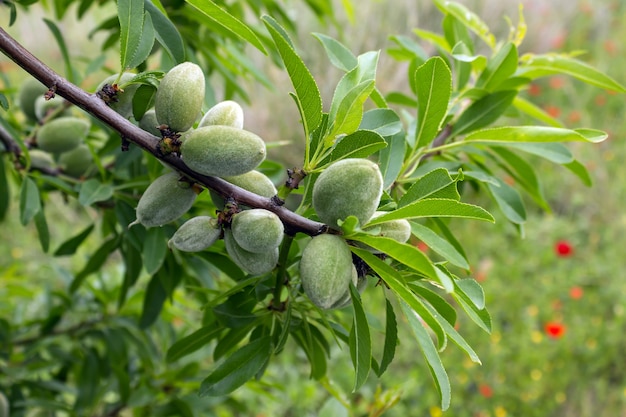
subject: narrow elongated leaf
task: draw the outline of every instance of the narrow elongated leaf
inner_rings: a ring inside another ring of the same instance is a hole
[[[44,18],[44,22],[52,33],[58,45],[62,55],[65,66],[66,76],[70,82],[75,82],[75,76],[68,50],[66,43],[60,30],[56,24],[52,21],[48,19]]]
[[[341,101],[338,107],[333,121],[331,133],[328,134],[329,139],[334,140],[337,135],[342,134],[349,134],[354,132],[360,125],[363,115],[363,105],[374,89],[375,83],[372,79],[361,83],[348,92]]]
[[[173,362],[198,350],[208,344],[212,340],[216,338],[223,329],[222,327],[211,324],[212,325],[205,326],[197,330],[191,334],[177,341],[168,349],[166,358],[168,362]]]
[[[99,377],[99,361],[97,351],[93,348],[89,348],[86,352],[80,370],[78,374],[76,383],[78,389],[74,410],[80,412],[88,409],[96,402],[100,378]]]
[[[70,286],[70,292],[75,292],[89,275],[99,270],[106,261],[111,253],[116,250],[120,242],[120,237],[112,237],[101,245],[89,258],[86,264],[80,272],[76,274]]]
[[[525,113],[529,116],[534,118],[550,126],[559,128],[563,128],[565,126],[559,120],[553,117],[543,109],[540,107],[518,96],[514,99],[513,104],[515,108]]]
[[[189,4],[198,10],[206,16],[227,30],[256,47],[260,51],[266,54],[265,48],[252,29],[220,7],[211,0],[184,0]]]
[[[573,161],[574,159],[572,154],[568,147],[563,144],[555,142],[533,143],[520,143],[508,142],[501,145],[515,149],[534,155],[541,157],[549,161],[559,164],[567,164]]]
[[[436,136],[447,113],[448,105],[452,89],[452,77],[451,72],[444,60],[440,56],[431,58],[418,68],[415,73],[415,82],[417,89],[418,108],[416,138],[415,142],[418,148],[428,146]]]
[[[370,109],[364,113],[359,129],[374,131],[383,137],[395,135],[401,132],[402,128],[402,124],[399,117],[395,111],[387,108]]]
[[[439,280],[435,269],[429,258],[417,248],[408,244],[399,242],[393,239],[384,237],[361,234],[349,236],[349,239],[355,240],[363,243],[381,252],[386,254],[392,258],[418,272],[432,279]]]
[[[523,224],[526,220],[526,212],[524,203],[517,190],[505,183],[498,178],[492,178],[499,184],[498,187],[488,182],[487,186],[501,210],[508,220],[516,224]]]
[[[383,138],[376,132],[367,130],[358,130],[342,138],[334,147],[328,159],[326,159],[321,163],[329,163],[340,159],[349,158],[364,158],[374,153],[387,146],[387,144]]]
[[[406,219],[429,217],[455,217],[489,221],[494,222],[495,220],[491,214],[481,207],[465,203],[450,199],[434,198],[430,198],[416,201],[398,209],[373,219],[368,222],[367,226],[383,223],[387,221],[405,218]]]
[[[449,407],[451,398],[451,388],[449,379],[436,348],[431,339],[430,336],[422,324],[419,317],[415,311],[411,310],[407,304],[401,301],[400,305],[416,337],[417,341],[426,360],[440,395],[442,411]]]
[[[312,75],[302,60],[293,47],[292,42],[283,28],[272,18],[268,16],[264,16],[263,21],[276,45],[296,92],[297,101],[300,107],[302,119],[307,134],[314,131],[320,123],[322,119],[322,99],[317,85]]]
[[[129,235],[125,235],[124,240],[120,248],[125,267],[124,272],[123,281],[119,293],[117,306],[118,304],[118,310],[124,305],[128,291],[136,282],[141,272],[143,264],[142,261],[141,254],[137,248],[132,244],[131,244]]]
[[[335,120],[340,106],[352,102],[344,100],[347,95],[351,93],[354,95],[355,88],[364,83],[374,81],[376,77],[377,66],[380,55],[378,51],[371,51],[357,56],[357,65],[345,74],[338,83],[334,92],[329,113],[329,117],[331,121]]]
[[[383,188],[387,189],[394,183],[401,171],[406,149],[406,141],[403,133],[399,132],[398,134],[385,138],[387,146],[379,151],[378,162],[383,178]]]
[[[473,131],[482,128],[491,124],[499,118],[510,106],[517,94],[516,90],[503,90],[485,96],[471,104],[461,115],[453,127],[451,135],[458,135]]]
[[[485,43],[493,49],[496,44],[495,36],[491,33],[489,28],[485,22],[483,21],[474,13],[461,4],[453,1],[439,0],[434,0],[435,4],[442,12],[451,14],[470,30],[480,37]]]
[[[326,376],[327,364],[324,347],[321,341],[318,337],[314,336],[315,332],[310,330],[315,327],[306,323],[295,332],[292,332],[294,339],[303,350],[306,355],[311,367],[310,377],[318,380]]]
[[[144,15],[144,0],[118,0],[117,4],[120,27],[120,53],[121,69],[129,68],[128,64],[139,47],[143,31]]]
[[[62,256],[71,255],[75,253],[78,248],[84,241],[94,229],[94,225],[91,224],[76,235],[67,240],[60,245],[54,253],[54,256]]]
[[[523,65],[517,70],[517,75],[533,79],[545,76],[564,74],[571,76],[584,82],[605,89],[622,93],[626,92],[626,88],[610,77],[591,66],[579,60],[563,55],[556,54],[536,55],[530,54],[523,57]]]
[[[475,280],[470,278],[455,280],[457,287],[461,289],[471,302],[475,305],[477,309],[481,310],[485,308],[485,295],[483,290],[479,283]]]
[[[474,141],[486,143],[501,142],[566,142],[577,141],[598,143],[606,139],[609,136],[604,132],[598,130],[586,129],[578,129],[574,130],[541,126],[505,126],[486,129],[474,132],[465,137],[466,142]]]
[[[48,225],[46,220],[45,211],[42,209],[37,212],[34,217],[34,221],[38,232],[39,241],[42,249],[44,253],[48,252],[50,241],[50,237]]]
[[[28,177],[25,177],[22,182],[20,192],[20,221],[22,225],[27,225],[41,209],[41,201],[38,187],[32,179]]]
[[[353,284],[349,285],[354,311],[353,323],[349,338],[350,353],[355,371],[355,380],[353,388],[353,392],[359,389],[366,381],[370,370],[372,359],[372,342],[366,315],[362,305],[359,293]]]
[[[138,44],[132,54],[127,60],[125,68],[135,68],[145,61],[151,53],[154,44],[155,36],[155,32],[152,21],[151,16],[148,12],[144,12],[143,18],[142,31]]]
[[[207,396],[219,396],[228,394],[241,386],[250,379],[255,376],[268,360],[271,353],[271,337],[264,337],[252,341],[235,352],[231,355],[214,370],[207,378],[202,381],[199,393],[200,397]]]
[[[435,292],[427,288],[418,281],[417,283],[408,283],[408,285],[411,289],[415,293],[426,300],[435,311],[439,315],[448,323],[453,326],[455,325],[457,316],[456,311],[445,299]]]
[[[395,355],[396,348],[398,341],[396,316],[391,303],[387,298],[386,300],[386,313],[385,336],[383,348],[383,354],[378,368],[376,371],[377,376],[381,376],[386,370],[391,362],[392,362]]]
[[[458,192],[456,184],[457,181],[451,177],[447,169],[443,168],[436,168],[418,179],[407,191],[402,197],[398,203],[398,207],[403,207],[416,201],[429,198],[443,198],[447,199],[460,200],[460,195]]]
[[[157,319],[167,298],[167,292],[162,283],[161,277],[157,274],[154,274],[150,280],[146,289],[143,302],[143,306],[141,316],[139,322],[139,326],[141,329],[145,329],[151,326]]]
[[[452,294],[455,299],[467,314],[470,319],[489,334],[491,331],[492,323],[491,318],[486,308],[478,309],[476,305],[460,286],[456,285],[455,281],[455,290]]]
[[[185,48],[182,37],[176,27],[168,17],[149,0],[144,0],[144,9],[150,14],[154,29],[155,29],[155,35],[158,41],[168,54],[172,60],[174,62],[178,64],[184,62],[186,58]]]
[[[588,171],[585,166],[576,160],[572,160],[574,161],[564,164],[565,167],[577,176],[578,176],[585,186],[592,187],[593,183],[592,179]]]
[[[332,37],[319,33],[313,33],[312,35],[319,40],[324,48],[331,63],[338,68],[346,72],[351,70],[356,66],[358,61],[356,56],[344,45]]]
[[[392,291],[405,302],[409,305],[411,309],[417,313],[431,329],[437,338],[439,350],[445,348],[447,341],[446,335],[438,321],[424,305],[421,299],[410,290],[400,274],[392,267],[366,250],[358,248],[351,247],[351,250],[367,263],[385,282]]]
[[[84,182],[81,186],[78,198],[79,203],[85,206],[93,205],[93,203],[106,200],[112,197],[114,190],[111,184],[102,183],[97,179],[93,178]]]
[[[9,207],[10,195],[11,195],[5,168],[4,156],[0,156],[0,222],[4,220]]]
[[[167,239],[162,229],[157,227],[148,229],[146,234],[146,238],[144,243],[142,255],[143,263],[148,274],[152,275],[160,269],[164,261],[168,250],[167,245]]]
[[[431,229],[425,226],[415,222],[411,222],[412,234],[425,243],[428,247],[454,265],[464,269],[469,270],[470,267],[465,257],[451,244],[446,240],[442,238]]]
[[[501,83],[513,75],[517,69],[518,61],[518,54],[516,46],[512,42],[508,42],[501,47],[495,55],[488,60],[486,68],[484,69],[476,83],[476,87],[483,88],[488,91],[495,91]]]

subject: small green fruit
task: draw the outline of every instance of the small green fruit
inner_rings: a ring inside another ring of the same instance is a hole
[[[47,115],[64,106],[64,100],[58,97],[48,100],[42,95],[35,100],[35,113],[37,120],[41,122]],[[65,116],[69,116],[72,114],[67,110],[65,111],[60,111],[60,115]]]
[[[357,217],[361,225],[365,225],[370,219],[376,210],[383,190],[383,179],[377,164],[366,159],[354,158],[348,158],[336,162],[327,167],[319,176],[314,184],[312,200],[314,208],[321,221],[334,228],[338,227],[337,220],[345,220],[348,216],[352,215]]]
[[[194,202],[197,195],[194,189],[187,183],[180,180],[180,175],[175,172],[170,172],[159,177],[150,184],[140,199],[136,209],[137,220],[129,225],[129,227],[135,224],[140,223],[146,227],[150,227],[161,226],[177,219],[187,212]]]
[[[30,78],[23,83],[18,96],[19,107],[28,119],[33,121],[38,120],[35,111],[35,102],[37,98],[42,97],[49,89],[34,78]]]
[[[253,170],[241,175],[224,177],[222,178],[232,184],[263,197],[270,198],[277,194],[277,189],[269,178],[261,172]],[[211,191],[210,194],[213,202],[219,210],[223,209],[225,204],[224,198],[215,192]]]
[[[374,226],[366,227],[362,230],[367,231],[378,230],[377,236],[390,238],[402,243],[407,242],[411,236],[411,224],[405,219],[398,219],[382,223]],[[372,220],[387,213],[382,211],[378,211],[373,215]],[[357,242],[357,245],[370,249],[375,253],[379,253],[368,246]]]
[[[240,247],[247,251],[255,253],[264,253],[276,248],[281,244],[284,233],[284,226],[280,219],[276,214],[264,209],[250,209],[235,214],[232,218],[231,229],[233,237]]]
[[[186,252],[199,252],[213,245],[219,238],[221,234],[221,228],[216,219],[209,216],[197,216],[189,220],[179,227],[172,237],[168,242],[168,246]]]
[[[165,124],[172,130],[176,132],[183,132],[190,129],[200,113],[205,93],[205,78],[200,66],[190,62],[185,62],[174,67],[164,76],[157,91],[155,98],[155,105],[156,117],[160,124]]]
[[[185,135],[180,150],[183,160],[187,166],[201,174],[212,176],[234,176],[243,174],[254,169],[265,159],[266,153],[265,144],[261,138],[252,132],[227,126],[205,126],[194,130]]]
[[[331,309],[340,309],[346,307],[352,303],[352,299],[349,287],[340,299],[329,308]],[[364,291],[367,286],[367,278],[364,276],[359,278],[357,273],[356,268],[353,268],[352,283],[356,287],[358,292],[361,293]]]
[[[244,116],[242,107],[237,102],[230,100],[226,100],[217,104],[208,110],[199,123],[198,127],[214,125],[221,125],[234,127],[239,129],[243,129],[243,124]]]
[[[41,127],[37,134],[37,144],[39,148],[45,151],[53,153],[60,153],[69,151],[77,147],[86,137],[90,127],[90,122],[84,119],[69,116],[54,119],[48,122]]]
[[[227,228],[224,232],[224,242],[228,254],[235,263],[245,272],[252,275],[261,275],[272,271],[278,263],[279,249],[275,248],[267,252],[261,253],[253,253],[241,248],[234,238],[231,230]]]
[[[33,149],[28,152],[30,159],[32,168],[42,170],[50,170],[55,169],[55,163],[52,157],[52,155],[44,151],[37,149]]]
[[[101,91],[105,84],[113,85],[116,81],[118,86],[124,86],[121,90],[117,92],[116,99],[118,101],[112,101],[108,103],[109,107],[116,111],[119,114],[128,119],[133,115],[133,105],[132,101],[137,90],[140,86],[140,84],[134,84],[124,85],[137,75],[129,72],[125,72],[121,74],[119,81],[117,73],[108,77],[99,84],[97,91]]]
[[[314,304],[323,309],[330,309],[344,296],[356,271],[352,261],[351,251],[344,239],[337,235],[323,234],[312,238],[303,251],[299,266],[302,286],[305,293]]]
[[[77,147],[67,152],[62,153],[59,158],[59,165],[63,172],[72,177],[78,178],[84,175],[93,164],[93,157],[88,146],[84,144],[82,144]]]
[[[156,136],[161,137],[162,135],[158,128],[159,124],[156,117],[156,113],[154,109],[146,111],[142,117],[139,122],[139,127],[144,130]]]

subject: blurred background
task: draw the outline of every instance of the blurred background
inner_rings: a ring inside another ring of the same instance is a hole
[[[532,205],[523,238],[501,217],[495,225],[456,221],[454,232],[466,249],[475,277],[484,287],[495,328],[490,336],[461,317],[460,331],[475,349],[484,364],[476,366],[452,345],[441,354],[451,379],[453,396],[451,409],[442,415],[482,417],[528,416],[611,417],[626,416],[626,282],[624,251],[626,247],[626,107],[624,98],[565,77],[551,77],[534,84],[523,94],[571,128],[590,127],[609,131],[609,139],[598,145],[571,145],[572,152],[589,170],[595,185],[587,189],[572,173],[552,164],[542,168],[545,193],[553,209],[549,214]],[[413,416],[440,416],[437,394],[427,368],[415,348],[409,328],[400,323],[401,344],[389,369],[379,381],[372,376],[360,392],[351,395],[352,373],[349,352],[335,352],[327,381],[309,380],[306,360],[287,350],[270,369],[263,383],[251,384],[235,392],[230,403],[215,404],[216,416],[236,415],[232,403],[247,403],[247,409],[258,409],[257,416],[347,416],[346,404],[358,415]],[[506,17],[517,23],[520,3],[529,29],[520,52],[581,51],[580,58],[626,84],[626,3],[622,0],[471,0],[459,0],[486,21],[497,35],[506,35],[509,27]],[[355,23],[338,13],[338,26],[321,26],[311,14],[294,1],[292,12],[299,25],[298,47],[328,101],[341,73],[329,64],[312,31],[324,32],[343,41],[355,54],[390,47],[389,34],[412,36],[412,28],[440,31],[441,14],[426,0],[355,1]],[[63,288],[71,278],[68,271],[85,259],[58,259],[41,253],[33,224],[24,229],[15,215],[0,227],[0,276],[13,287],[0,287],[0,316],[28,317],[47,301],[40,296],[44,287]],[[299,141],[300,130],[296,108],[287,94],[290,85],[285,74],[251,50],[251,56],[275,85],[273,90],[252,81],[245,87],[254,102],[245,105],[246,124],[269,139]],[[54,43],[42,42],[36,30],[43,15],[34,11],[28,18],[24,13],[9,31],[52,67],[63,67]],[[85,27],[92,27],[98,16],[87,16],[78,22],[70,12],[62,25],[73,57],[87,57],[101,40],[84,36]],[[94,214],[68,211],[59,203],[58,222],[49,221],[52,236],[70,236],[93,220]],[[406,68],[382,54],[377,85],[384,92],[406,89]],[[299,164],[302,152],[296,145],[275,149],[273,156],[289,165]],[[0,70],[13,79],[27,76],[5,59],[0,57]],[[168,307],[167,318],[178,317],[185,313],[180,298]],[[372,303],[370,322],[382,327],[380,305]],[[87,78],[82,87],[93,88],[99,80]],[[110,67],[116,68],[116,57],[111,57]],[[74,230],[53,230],[70,225]],[[120,273],[112,264],[110,274]]]

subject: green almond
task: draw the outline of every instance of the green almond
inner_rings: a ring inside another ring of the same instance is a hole
[[[168,242],[168,246],[186,252],[199,252],[213,245],[219,238],[221,234],[221,228],[218,223],[217,219],[207,216],[198,216],[192,218],[179,227],[172,237]]]
[[[59,153],[66,152],[77,147],[86,137],[90,127],[90,122],[84,119],[69,116],[54,119],[48,122],[41,127],[37,133],[37,144],[39,148],[45,151],[53,153]]]
[[[214,125],[222,125],[234,127],[239,129],[243,129],[244,116],[242,107],[237,102],[230,100],[226,100],[217,104],[208,110],[199,123],[198,127]]]
[[[267,252],[276,248],[281,244],[284,233],[284,227],[282,222],[276,214],[264,209],[250,209],[237,213],[232,217],[231,230],[234,238],[241,248],[254,253],[262,253]]]
[[[159,123],[167,125],[170,129],[176,132],[183,132],[190,129],[200,114],[205,94],[205,77],[200,67],[194,63],[188,62],[184,62],[172,68],[162,79],[155,96],[155,107],[156,117]]]

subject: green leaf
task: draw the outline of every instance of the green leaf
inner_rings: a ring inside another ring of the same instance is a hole
[[[416,140],[417,148],[421,147],[428,146],[436,136],[447,113],[448,105],[452,88],[452,77],[451,72],[444,60],[440,57],[432,57],[417,69],[414,76],[417,89],[418,106]]]
[[[500,185],[496,186],[491,183],[486,184],[489,190],[493,196],[501,210],[508,220],[516,224],[523,224],[526,220],[526,212],[524,203],[517,190],[500,180],[499,178],[493,177],[493,179]]]
[[[406,149],[406,142],[403,131],[385,139],[387,146],[379,151],[378,162],[383,178],[383,188],[387,189],[394,183],[401,171]]]
[[[484,291],[480,285],[476,280],[469,278],[464,279],[460,279],[455,281],[455,283],[479,311],[485,308],[485,296]]]
[[[425,254],[415,247],[409,244],[399,242],[391,238],[361,234],[356,234],[346,237],[349,239],[361,242],[383,253],[418,272],[434,280],[439,280],[436,271],[431,261]],[[447,285],[449,289],[452,290],[451,285]]]
[[[141,329],[145,329],[151,326],[157,319],[161,312],[168,295],[166,289],[163,284],[160,274],[154,274],[151,278],[145,291],[141,316],[139,322],[139,326]]]
[[[353,323],[349,338],[350,353],[355,371],[355,380],[353,388],[353,392],[357,391],[366,381],[370,370],[372,358],[372,341],[366,315],[361,302],[360,296],[355,286],[351,283],[349,287],[354,309]]]
[[[149,0],[144,0],[144,9],[150,14],[153,25],[156,32],[155,35],[158,41],[173,61],[178,64],[184,62],[186,59],[185,47],[182,37],[175,26],[170,19]]]
[[[401,132],[402,128],[402,124],[399,117],[395,111],[387,108],[378,108],[366,111],[363,116],[359,129],[362,130],[370,130],[374,131],[383,137],[387,137],[395,135]]]
[[[5,164],[3,155],[0,155],[0,222],[3,221],[8,211],[10,198],[11,194],[6,173]]]
[[[264,337],[252,341],[235,352],[231,355],[214,370],[207,378],[203,380],[199,392],[199,396],[221,396],[231,393],[257,374],[269,359],[271,352],[271,337]]]
[[[7,98],[4,94],[0,93],[0,108],[4,109],[5,110],[9,110],[10,104],[9,106],[9,102]]]
[[[311,326],[308,322],[304,321],[304,325],[300,326],[295,332],[292,332],[294,339],[298,345],[302,348],[308,359],[311,367],[310,377],[317,380],[321,379],[325,376],[327,368],[327,362],[325,354],[325,349],[323,339],[318,335],[319,331],[315,326]]]
[[[84,206],[88,206],[94,203],[107,200],[113,196],[114,188],[109,184],[102,183],[97,179],[93,178],[86,181],[81,185],[78,198],[79,203]]]
[[[131,56],[127,60],[125,68],[135,68],[145,61],[151,53],[154,44],[155,36],[155,32],[150,13],[144,12],[143,18],[142,31],[139,41]]]
[[[100,270],[108,258],[109,255],[118,248],[120,241],[120,237],[116,236],[111,238],[103,243],[89,258],[86,264],[80,272],[76,274],[70,286],[70,291],[71,293],[75,292],[89,275]]]
[[[412,234],[425,243],[428,247],[454,265],[466,270],[470,270],[470,267],[465,256],[461,253],[451,244],[447,240],[442,238],[429,228],[416,222],[411,222]]]
[[[435,292],[429,289],[423,284],[418,281],[417,283],[408,283],[409,288],[419,296],[425,299],[430,304],[437,314],[443,318],[445,322],[453,326],[455,325],[457,317],[456,311],[445,299]],[[440,325],[442,322],[440,319]]]
[[[209,18],[227,30],[256,47],[260,51],[265,54],[267,54],[265,48],[252,29],[210,0],[184,0],[189,4]]]
[[[342,99],[336,110],[331,126],[331,131],[327,136],[332,142],[338,134],[349,134],[354,132],[360,125],[363,115],[363,105],[374,89],[375,85],[375,81],[369,80],[359,84],[349,91]]]
[[[517,94],[516,90],[505,90],[489,94],[472,103],[461,115],[454,125],[452,130],[451,135],[458,135],[473,131],[489,125],[496,121],[510,106]]]
[[[434,0],[435,4],[441,11],[452,15],[471,31],[477,35],[489,46],[493,49],[496,44],[495,36],[490,32],[489,28],[484,21],[483,21],[474,13],[461,4],[453,1],[439,0]]]
[[[120,248],[121,253],[124,263],[124,272],[123,281],[119,291],[118,301],[117,305],[119,310],[124,304],[128,291],[136,282],[141,272],[143,264],[140,251],[129,241],[131,240],[128,234],[126,234]]]
[[[67,240],[61,244],[53,254],[55,256],[60,256],[73,255],[79,247],[94,229],[94,224],[91,224],[86,228],[76,235]]]
[[[565,126],[559,120],[553,117],[540,107],[518,96],[514,99],[513,104],[514,107],[527,115],[536,119],[550,126],[559,128],[563,128]]]
[[[76,385],[78,389],[74,409],[80,413],[81,411],[85,411],[95,404],[97,397],[100,378],[99,363],[98,353],[95,348],[88,348],[86,352],[79,372],[76,381]]]
[[[377,132],[366,130],[358,130],[340,139],[331,152],[330,156],[321,163],[329,163],[340,159],[351,158],[364,158],[387,146],[385,141]]]
[[[35,225],[38,232],[39,241],[42,249],[44,253],[47,253],[49,249],[50,237],[48,225],[46,219],[44,210],[42,209],[35,214],[34,219]]]
[[[147,273],[151,275],[155,274],[162,266],[168,250],[167,243],[167,238],[162,228],[149,228],[147,231],[142,254],[143,263]]]
[[[564,55],[556,54],[537,55],[529,54],[522,57],[523,65],[517,70],[517,75],[533,79],[541,77],[562,74],[568,75],[592,85],[609,90],[623,93],[626,92],[626,88],[610,77],[591,66],[579,60]]]
[[[60,30],[56,24],[52,21],[48,19],[44,18],[44,22],[52,33],[58,45],[62,55],[65,67],[66,78],[71,82],[75,82],[75,76],[72,65],[67,46]]]
[[[486,332],[490,334],[492,323],[491,318],[486,308],[480,309],[477,306],[458,284],[459,280],[455,280],[455,291],[451,294],[457,302],[468,315],[472,321],[473,321]]]
[[[572,154],[568,147],[561,143],[556,142],[532,143],[520,143],[508,142],[500,145],[509,148],[513,148],[534,155],[541,157],[549,161],[559,164],[567,164],[573,161],[574,159]]]
[[[443,198],[447,199],[460,200],[460,195],[458,192],[456,184],[457,181],[451,177],[447,169],[443,168],[436,168],[418,179],[406,192],[399,201],[398,206],[400,208],[419,200],[430,198]]]
[[[333,94],[331,105],[329,112],[329,120],[334,121],[338,112],[339,108],[342,104],[345,106],[351,102],[345,102],[345,97],[349,94],[354,94],[355,88],[364,83],[368,82],[375,81],[377,66],[380,53],[377,51],[370,51],[358,56],[357,61],[357,65],[344,75],[338,83]]]
[[[564,142],[577,141],[597,143],[606,139],[608,135],[604,132],[598,130],[586,129],[580,129],[572,130],[559,128],[540,126],[506,126],[486,129],[474,132],[465,137],[464,142],[480,142],[484,143],[505,142]]]
[[[436,348],[429,334],[422,324],[419,317],[415,311],[411,310],[407,304],[401,301],[400,304],[416,337],[418,343],[425,358],[437,387],[440,397],[442,411],[449,408],[451,397],[451,388],[448,376],[444,368]]]
[[[41,209],[41,204],[39,190],[34,181],[28,177],[24,177],[21,185],[20,194],[20,221],[22,225],[27,225]]]
[[[429,198],[416,201],[386,214],[375,218],[369,221],[367,226],[371,226],[389,221],[403,218],[408,219],[427,217],[455,217],[472,219],[488,221],[493,223],[495,221],[491,214],[481,207],[457,201],[452,199],[434,198]]]
[[[216,338],[223,329],[223,328],[214,324],[210,324],[210,325],[202,327],[191,334],[183,338],[178,340],[168,349],[166,358],[168,363],[173,362],[198,350],[208,344],[212,340]]]
[[[385,372],[389,365],[393,360],[398,342],[397,327],[396,316],[391,303],[387,298],[386,301],[386,313],[385,336],[383,347],[383,354],[380,363],[380,365],[376,371],[377,376],[380,377]]]
[[[338,68],[346,72],[354,68],[358,62],[357,58],[348,48],[338,41],[333,38],[323,34],[314,32],[312,35],[319,40],[324,48],[331,63]]]
[[[576,160],[571,161],[571,162],[563,164],[566,168],[576,175],[582,181],[584,185],[590,187],[594,184],[591,177],[585,166]]]
[[[312,75],[300,57],[296,52],[285,30],[272,18],[265,15],[262,19],[274,41],[277,47],[296,92],[295,96],[300,109],[303,123],[307,134],[315,130],[322,120],[322,99],[317,85]]]
[[[144,19],[144,0],[118,0],[117,3],[119,23],[120,23],[120,55],[121,69],[134,68],[128,65],[133,56],[138,49],[142,39]]]
[[[508,42],[498,50],[495,55],[488,60],[487,65],[476,82],[476,87],[483,88],[488,91],[493,91],[497,90],[499,85],[513,75],[517,69],[518,61],[518,52],[516,47],[512,42]]]

